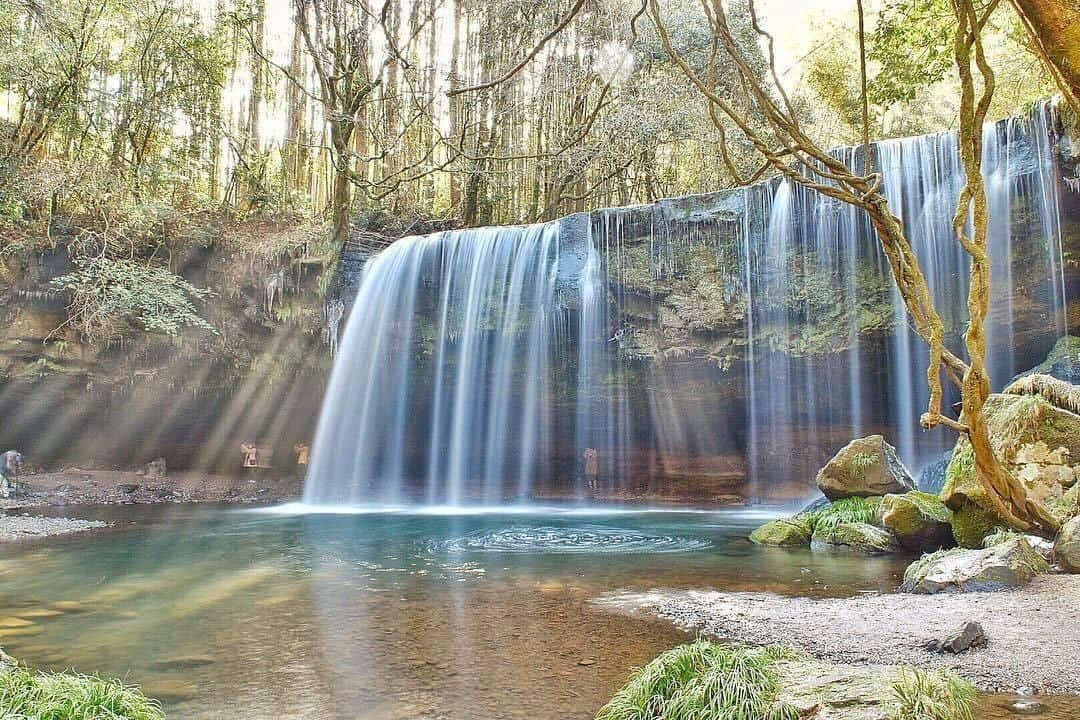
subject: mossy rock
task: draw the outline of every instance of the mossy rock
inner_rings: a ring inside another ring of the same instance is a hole
[[[1015,536],[987,548],[979,549],[966,549],[956,548],[926,555],[910,565],[905,572],[901,591],[927,594],[950,592],[995,591],[1023,586],[1031,581],[1035,576],[1049,571],[1049,564],[1022,536]]]
[[[985,538],[997,530],[1000,524],[994,516],[973,503],[968,503],[953,511],[951,523],[952,535],[957,545],[963,548],[981,548]]]
[[[817,474],[816,484],[826,497],[834,501],[845,498],[882,496],[889,493],[902,493],[914,489],[914,481],[900,460],[894,447],[887,443],[882,435],[872,435],[853,440],[840,450],[835,455]]]
[[[926,552],[951,547],[954,543],[952,527],[952,513],[937,496],[917,491],[898,495],[894,494],[886,495],[881,502],[881,524],[892,533],[904,548],[916,552]]]
[[[1065,456],[1074,462],[1080,460],[1080,416],[1052,404],[1040,395],[991,394],[983,408],[993,450],[1009,469],[1015,472],[1021,467],[1015,463],[1018,453],[1024,448],[1041,442],[1049,449],[1065,448]],[[991,525],[1005,524],[992,516],[992,506],[975,472],[973,451],[967,438],[961,437],[957,442],[946,472],[945,484],[939,496],[955,512],[973,505],[979,508],[992,519]],[[983,523],[971,524],[971,517],[959,519],[963,527],[957,532],[957,518],[954,518],[954,532],[959,543],[966,546],[971,542],[981,543],[982,537],[974,539],[969,530],[980,529]],[[1053,497],[1062,495],[1061,483],[1055,483],[1056,487],[1028,486],[1035,497]],[[1055,476],[1051,473],[1042,473],[1029,483],[1042,483]]]
[[[842,523],[835,525],[817,525],[812,538],[811,547],[815,549],[842,549],[872,554],[896,552],[899,548],[896,538],[889,532],[868,523]]]
[[[749,537],[752,542],[761,545],[787,547],[808,546],[811,539],[811,528],[808,522],[797,516],[793,518],[771,521],[754,530]]]

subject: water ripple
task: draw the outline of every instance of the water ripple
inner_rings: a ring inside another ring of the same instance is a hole
[[[712,543],[706,539],[664,535],[650,535],[633,530],[596,526],[562,528],[546,527],[518,527],[492,531],[481,531],[460,538],[430,543],[429,548],[434,552],[557,553],[561,554],[610,553],[670,553],[702,550],[711,547]]]

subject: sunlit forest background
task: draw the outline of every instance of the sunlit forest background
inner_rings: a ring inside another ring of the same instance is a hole
[[[591,2],[511,80],[490,87],[569,14],[574,3],[531,0],[313,0],[54,0],[13,0],[0,9],[0,208],[8,243],[30,228],[36,242],[69,222],[83,233],[134,242],[219,215],[232,221],[261,216],[326,224],[337,242],[344,241],[346,222],[382,214],[464,225],[530,222],[597,207],[635,203],[732,185],[717,151],[717,133],[702,99],[663,51],[654,29],[634,0]],[[947,2],[922,0],[914,3],[880,2],[868,4],[872,137],[889,137],[948,129],[955,121],[956,94]],[[757,3],[762,23],[778,37],[778,68],[813,136],[830,146],[857,143],[862,134],[855,4],[771,2]],[[985,39],[998,75],[995,116],[1008,114],[1054,91],[1011,8],[1002,4]],[[678,49],[703,59],[710,39],[696,0],[665,2],[666,20]],[[758,43],[744,11],[742,33],[748,47]]]

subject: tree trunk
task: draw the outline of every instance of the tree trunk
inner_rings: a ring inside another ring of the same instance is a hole
[[[345,121],[336,121],[331,124],[331,141],[335,151],[331,156],[334,167],[332,196],[331,200],[332,232],[333,242],[339,247],[343,247],[348,239],[350,226],[351,194],[351,183],[345,163],[349,162],[348,150],[351,134]]]
[[[1080,115],[1080,3],[1076,0],[1013,0],[1013,4],[1028,30],[1037,53],[1041,56],[1067,100],[1076,112]]]

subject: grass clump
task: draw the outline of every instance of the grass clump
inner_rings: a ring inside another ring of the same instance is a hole
[[[850,466],[852,471],[855,475],[856,479],[861,477],[878,462],[879,454],[867,452],[862,452],[854,455],[851,461]]]
[[[838,500],[814,511],[806,517],[812,530],[820,528],[835,528],[841,524],[856,523],[875,524],[881,499],[875,498],[850,497]]]
[[[797,720],[799,713],[792,705],[776,701],[780,689],[775,670],[776,662],[799,657],[793,651],[780,647],[752,648],[721,646],[702,639],[666,652],[633,673],[629,681],[597,714],[596,720],[701,720],[719,718],[726,720]]]
[[[50,673],[33,670],[4,662],[0,667],[0,718],[44,720],[164,720],[165,715],[157,701],[145,697],[138,689],[126,686],[119,681],[72,673]]]
[[[892,684],[892,696],[895,706],[890,715],[890,720],[973,720],[973,711],[977,693],[971,684],[949,671],[913,669],[901,669],[898,679]]]

